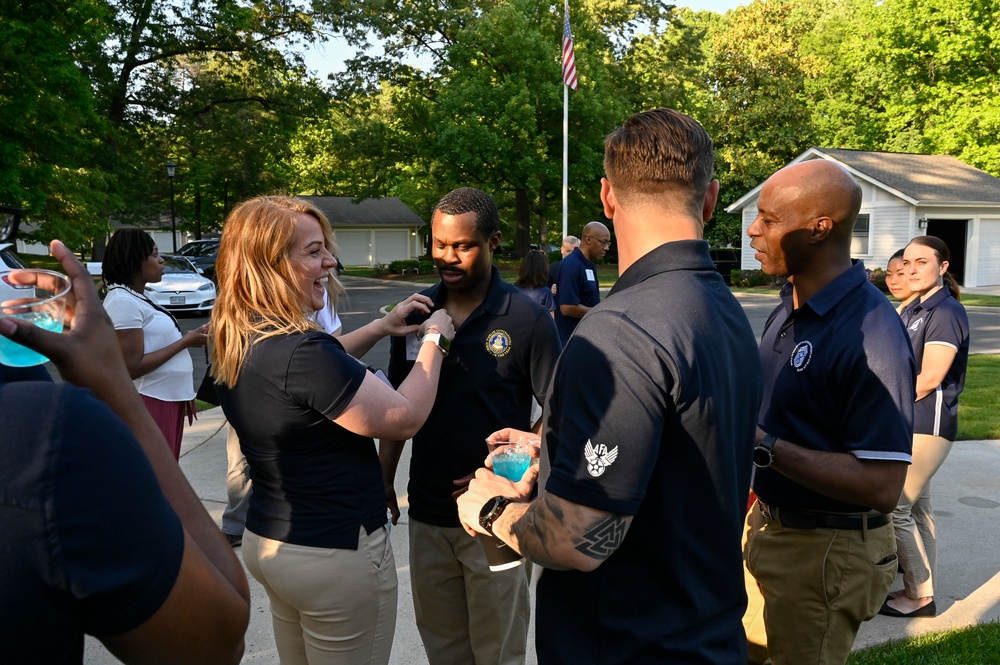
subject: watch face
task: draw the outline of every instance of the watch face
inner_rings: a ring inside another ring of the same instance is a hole
[[[770,450],[759,445],[754,450],[752,460],[754,465],[761,468],[769,467],[773,458]]]

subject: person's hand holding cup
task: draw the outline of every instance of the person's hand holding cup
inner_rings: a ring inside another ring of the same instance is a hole
[[[12,318],[26,321],[42,329],[60,334],[63,329],[71,283],[69,278],[59,273],[42,269],[18,269],[7,276],[5,280],[17,297],[0,302],[0,318]],[[47,357],[4,336],[0,336],[0,363],[13,367],[26,367],[41,364],[48,361]]]

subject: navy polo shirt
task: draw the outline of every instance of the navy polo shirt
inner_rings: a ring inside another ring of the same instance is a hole
[[[588,260],[578,247],[561,261],[555,276],[557,286],[555,319],[561,340],[564,346],[581,319],[563,315],[558,305],[566,304],[578,304],[589,307],[593,307],[600,303],[600,293],[595,264]]]
[[[533,396],[543,402],[560,348],[557,331],[549,312],[501,278],[494,266],[488,293],[483,302],[468,317],[457,331],[442,366],[435,402],[426,422],[413,439],[408,490],[409,514],[415,520],[441,527],[459,527],[454,481],[482,467],[487,454],[486,437],[504,427],[529,430]],[[390,343],[389,379],[396,387],[405,379],[414,363],[406,359],[406,338],[394,337]],[[440,283],[422,292],[435,302],[435,308],[442,307],[446,288]],[[420,315],[409,318],[407,323],[421,323],[428,315]]]
[[[933,392],[916,402],[914,406],[914,433],[938,436],[953,441],[957,435],[958,397],[963,390],[968,361],[970,331],[967,315],[963,306],[951,296],[947,288],[942,287],[923,302],[920,298],[903,312],[904,321],[913,349],[917,368],[921,367],[924,349],[928,345],[944,345],[956,350],[956,355],[942,382]]]
[[[767,320],[759,349],[764,373],[764,398],[760,408],[759,427],[784,440],[812,450],[850,453],[861,459],[910,461],[916,373],[912,351],[900,318],[884,295],[867,280],[861,261],[837,277],[793,311],[792,284],[786,284],[781,291],[782,302]],[[840,512],[864,512],[871,508],[833,499],[797,483],[773,469],[757,469],[753,488],[765,503],[788,508]]]
[[[747,663],[742,617],[746,606],[740,537],[750,482],[751,454],[761,391],[759,356],[753,333],[742,308],[713,267],[706,241],[669,242],[644,256],[623,273],[608,297],[583,319],[561,355],[546,404],[543,468],[545,490],[577,504],[634,518],[621,546],[593,572],[543,570],[537,589],[537,650],[540,664]]]

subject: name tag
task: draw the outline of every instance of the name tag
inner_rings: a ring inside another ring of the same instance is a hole
[[[406,336],[405,345],[406,343],[406,359],[409,361],[414,361],[417,359],[421,345],[416,333],[411,333]]]
[[[596,279],[594,271],[590,269],[585,269],[585,273],[587,281],[596,281]]]

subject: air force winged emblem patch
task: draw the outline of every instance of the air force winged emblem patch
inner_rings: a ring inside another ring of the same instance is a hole
[[[595,478],[601,476],[610,465],[614,463],[618,455],[618,445],[609,451],[606,445],[602,444],[595,445],[588,439],[584,449],[584,455],[588,463],[587,468],[588,472]]]

